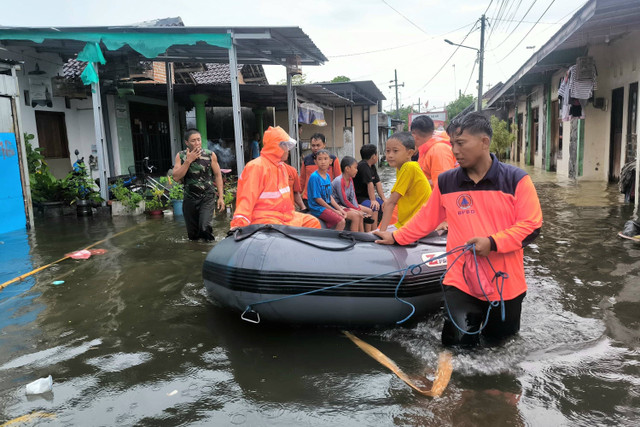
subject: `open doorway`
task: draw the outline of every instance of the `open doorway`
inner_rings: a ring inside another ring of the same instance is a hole
[[[164,175],[172,166],[172,161],[167,107],[159,105],[145,104],[130,102],[130,112],[133,146],[135,166],[136,173],[143,173],[143,159],[149,156],[149,164],[155,167],[154,173]]]
[[[561,138],[559,122],[559,107],[558,100],[556,100],[551,102],[551,135],[550,154],[549,171],[555,172],[557,169],[557,154],[559,150],[560,146],[560,138]]]
[[[533,166],[535,163],[535,156],[538,151],[538,138],[539,116],[539,109],[540,108],[536,107],[531,110],[531,137],[529,155],[530,153],[529,164]]]
[[[624,95],[624,89],[623,87],[612,90],[611,115],[611,119],[609,161],[609,172],[608,177],[610,182],[618,181],[620,176],[621,162],[622,137],[623,123]]]
[[[521,160],[522,143],[523,139],[523,125],[522,127],[523,119],[523,115],[521,112],[519,115],[518,113],[517,126],[517,143],[516,156],[515,161],[519,163]]]

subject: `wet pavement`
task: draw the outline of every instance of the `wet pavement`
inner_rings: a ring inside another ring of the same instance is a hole
[[[540,238],[524,252],[529,291],[524,303],[521,334],[501,346],[456,353],[452,381],[442,397],[433,400],[419,396],[336,330],[269,327],[248,324],[206,299],[201,276],[202,263],[212,244],[188,242],[181,218],[169,216],[156,220],[144,218],[82,219],[66,218],[38,224],[34,232],[0,235],[0,283],[116,233],[129,230],[96,247],[108,250],[85,261],[66,260],[0,292],[0,423],[37,411],[53,416],[29,420],[25,425],[524,425],[635,425],[640,416],[640,245],[615,236],[632,213],[632,207],[622,205],[622,196],[602,183],[575,183],[546,173],[532,172],[542,202],[545,222]],[[440,350],[441,315],[434,315],[411,326],[359,332],[355,334],[379,348],[408,373],[432,375]],[[34,379],[53,375],[53,393],[25,397],[24,386]],[[224,237],[229,219],[222,213],[215,234]]]

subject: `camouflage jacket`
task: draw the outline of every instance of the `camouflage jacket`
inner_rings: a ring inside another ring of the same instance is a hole
[[[212,151],[203,148],[201,155],[197,160],[190,164],[189,168],[183,179],[184,189],[184,198],[199,199],[206,196],[214,196],[215,192],[214,179],[211,161]],[[183,164],[186,160],[186,155],[187,151],[184,150],[179,153],[180,159]]]

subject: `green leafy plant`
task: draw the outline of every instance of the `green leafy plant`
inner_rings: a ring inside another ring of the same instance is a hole
[[[493,131],[493,136],[491,141],[490,150],[496,154],[499,159],[504,159],[506,156],[506,152],[511,146],[516,137],[515,132],[517,128],[514,123],[512,126],[511,132],[508,128],[507,122],[501,120],[494,116],[492,116],[490,120]]]
[[[36,137],[32,134],[24,133],[23,137],[25,142],[27,161],[29,174],[36,173],[39,169],[40,171],[43,167],[47,167],[43,153],[45,149],[39,147],[34,149],[31,142]]]
[[[162,210],[165,208],[165,204],[160,200],[159,199],[154,197],[154,198],[147,200],[145,206],[147,211],[151,211]]]
[[[163,210],[167,207],[163,199],[164,189],[160,187],[154,187],[151,192],[151,197],[145,201],[147,211]]]
[[[173,180],[173,184],[170,189],[169,194],[169,198],[172,200],[182,200],[184,197],[184,185],[178,182],[174,181]]]
[[[235,199],[235,193],[229,190],[225,190],[223,200],[226,206],[227,205],[231,205]]]
[[[73,201],[75,192],[69,181],[65,179],[59,180],[46,168],[46,169],[38,171],[30,175],[30,183],[32,200],[37,203],[52,202],[64,202],[69,203]]]
[[[142,195],[136,193],[125,187],[122,180],[118,180],[115,185],[112,189],[112,192],[116,200],[122,203],[125,208],[130,211],[135,211],[143,199]]]
[[[69,187],[72,191],[76,199],[83,200],[90,200],[95,202],[99,202],[103,201],[99,193],[96,189],[95,183],[94,183],[87,170],[85,163],[80,161],[76,163],[74,170],[69,173],[65,179],[69,183]]]
[[[229,176],[225,178],[224,189],[223,200],[226,205],[231,205],[235,199],[237,190],[237,176]]]

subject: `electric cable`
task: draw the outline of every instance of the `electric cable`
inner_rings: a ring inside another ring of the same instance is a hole
[[[368,54],[381,52],[398,49],[414,45],[423,43],[455,32],[466,28],[472,25],[475,25],[477,21],[475,21],[450,31],[423,39],[409,43],[392,47],[378,49],[367,51],[336,55],[328,55],[327,58],[337,58],[358,56]]]
[[[449,62],[457,52],[459,50],[460,46],[468,37],[473,31],[476,27],[475,24],[471,29],[465,36],[459,45],[457,45],[454,51],[442,65],[438,70],[421,88],[411,95],[411,97],[415,96],[416,94],[420,92],[433,81]]]
[[[550,8],[555,2],[557,0],[552,0],[540,17],[536,23],[529,30],[525,35],[508,54],[499,61],[497,62],[501,63],[502,62],[513,53],[516,49],[526,38],[536,26],[537,24],[547,12]]]
[[[536,4],[537,0],[534,0],[530,7],[529,8],[522,17],[518,23],[503,41],[498,45],[492,49],[490,50],[494,50],[498,48],[503,45],[506,41],[510,39],[513,34],[517,29],[523,22],[524,19],[532,9],[535,4]]]

